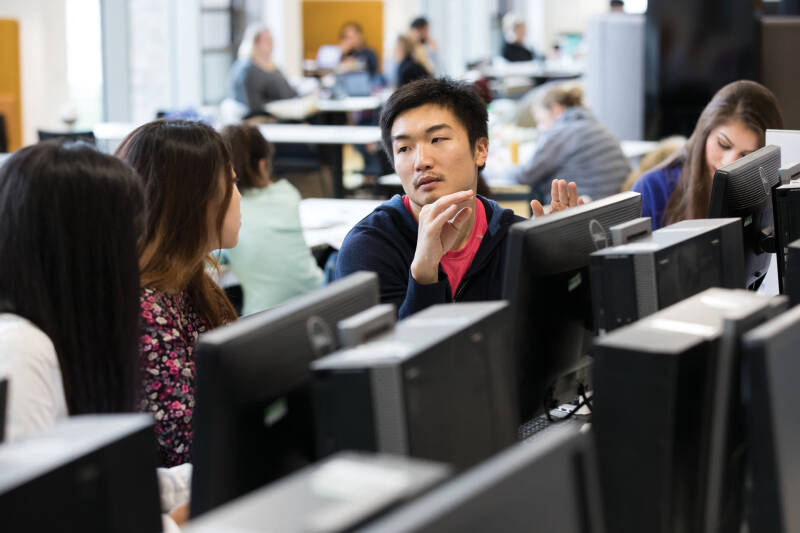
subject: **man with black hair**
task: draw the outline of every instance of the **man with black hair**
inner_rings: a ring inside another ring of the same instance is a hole
[[[479,170],[484,166],[488,152],[487,107],[472,86],[446,79],[422,79],[403,86],[390,97],[383,109],[380,121],[384,148],[402,182],[405,195],[397,195],[378,207],[351,230],[339,251],[336,272],[337,278],[363,269],[379,274],[381,302],[396,304],[401,319],[434,304],[457,301],[483,301],[500,299],[505,258],[505,239],[510,225],[523,219],[493,201],[476,194]],[[580,204],[575,184],[556,179],[552,185],[552,212]],[[537,217],[546,214],[541,204],[534,199],[530,206]]]

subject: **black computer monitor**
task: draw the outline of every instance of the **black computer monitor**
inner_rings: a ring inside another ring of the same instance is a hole
[[[800,459],[797,454],[800,444],[800,422],[795,405],[796,385],[800,377],[800,360],[797,356],[797,348],[800,344],[800,305],[747,333],[743,340],[743,356],[749,371],[745,376],[745,389],[748,393],[747,414],[752,482],[749,531],[800,531],[800,472]]]
[[[6,418],[7,400],[8,383],[8,379],[4,378],[0,378],[0,443],[2,443],[5,439]]]
[[[0,531],[42,533],[56,531],[69,531],[117,533],[154,532],[162,529],[158,479],[156,475],[157,450],[152,417],[143,414],[87,415],[69,417],[58,422],[55,426],[34,435],[0,445]]]
[[[475,531],[502,531],[508,533],[518,533],[534,531],[569,533],[601,533],[605,530],[591,432],[580,433],[575,426],[554,426],[532,440],[519,443],[445,483],[424,496],[365,526],[360,533],[421,533]]]
[[[786,260],[784,276],[783,294],[789,297],[791,306],[800,304],[800,239],[789,244],[786,248],[785,260]]]
[[[503,298],[511,302],[513,344],[518,363],[521,420],[525,421],[542,410],[547,391],[557,377],[567,371],[589,352],[596,329],[593,321],[588,267],[590,254],[611,244],[610,227],[639,218],[641,213],[641,197],[638,193],[626,192],[561,212],[514,224],[509,230],[503,288]]]
[[[339,348],[336,328],[339,321],[377,304],[379,299],[378,278],[374,273],[358,272],[309,294],[298,297],[279,307],[246,317],[232,324],[201,335],[197,348],[197,378],[192,457],[193,465],[191,515],[196,516],[223,503],[305,466],[315,459],[314,430],[310,399],[310,362]]]
[[[599,338],[594,348],[594,391],[592,409],[603,497],[610,531],[739,531],[744,477],[742,415],[739,392],[739,342],[743,333],[775,316],[785,308],[785,299],[766,296],[749,291],[712,288]]]
[[[661,228],[649,235],[628,243],[603,249],[592,254],[590,268],[593,306],[595,322],[601,332],[607,332],[635,321],[711,287],[744,288],[741,220],[737,218],[684,220]]]
[[[800,238],[800,181],[795,181],[788,183],[784,183],[773,190],[773,200],[776,246],[779,288],[782,294],[787,294],[787,282],[789,245]]]
[[[745,259],[745,286],[755,288],[767,271],[771,257],[775,249],[772,196],[772,191],[780,182],[780,147],[768,145],[730,164],[716,170],[713,179],[708,218],[720,218],[741,217],[743,226],[743,239]]]
[[[337,533],[357,530],[358,526],[402,503],[409,501],[442,482],[449,474],[449,468],[444,464],[391,455],[348,452],[342,452],[302,469],[276,482],[220,507],[191,522],[188,526],[181,530],[185,533],[204,533],[268,531],[286,533],[312,532],[317,533]]]
[[[461,471],[516,443],[518,424],[515,363],[509,342],[510,318],[508,302],[502,301],[435,304],[399,322],[394,329],[356,347],[339,351],[313,362],[313,401],[318,449],[321,456],[343,450],[376,451],[444,462]]]

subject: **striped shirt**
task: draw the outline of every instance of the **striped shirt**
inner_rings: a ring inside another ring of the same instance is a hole
[[[630,169],[630,165],[622,150],[618,140],[584,108],[574,107],[565,111],[546,132],[541,135],[534,155],[528,162],[510,171],[512,180],[533,186],[535,196],[545,202],[550,202],[550,184],[553,179],[563,179],[576,182],[580,195],[587,195],[596,200],[620,192],[621,187]]]

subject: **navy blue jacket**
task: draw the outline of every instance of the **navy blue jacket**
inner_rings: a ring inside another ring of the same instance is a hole
[[[399,318],[404,318],[434,304],[458,301],[485,301],[502,299],[502,281],[506,259],[505,243],[509,225],[526,219],[516,216],[511,210],[502,208],[494,201],[478,196],[485,206],[488,228],[474,259],[453,297],[447,275],[439,266],[439,282],[428,285],[417,284],[409,272],[414,257],[417,241],[418,223],[405,207],[401,195],[395,195],[358,223],[347,235],[338,254],[336,273],[336,279],[363,270],[375,272],[379,277],[381,302],[397,305]]]

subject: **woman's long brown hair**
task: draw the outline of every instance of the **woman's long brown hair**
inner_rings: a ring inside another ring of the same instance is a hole
[[[692,135],[687,142],[685,148],[664,164],[665,167],[682,161],[683,165],[676,188],[670,197],[663,215],[663,226],[686,219],[707,218],[711,193],[711,181],[708,177],[708,166],[705,154],[706,141],[711,132],[719,126],[732,121],[740,121],[758,136],[760,147],[764,147],[765,129],[782,129],[783,123],[777,100],[770,90],[757,82],[742,80],[728,84],[719,90],[702,112]]]
[[[175,120],[158,120],[139,127],[125,138],[115,154],[134,168],[142,178],[147,202],[148,217],[144,233],[138,244],[142,286],[167,291],[186,290],[197,309],[213,328],[237,318],[235,310],[223,292],[204,270],[206,261],[216,262],[207,254],[211,240],[209,218],[210,209],[216,209],[213,223],[217,237],[221,236],[225,215],[232,196],[233,178],[231,160],[227,147],[220,136],[213,128],[198,122]],[[224,177],[224,191],[220,184],[220,176]]]

